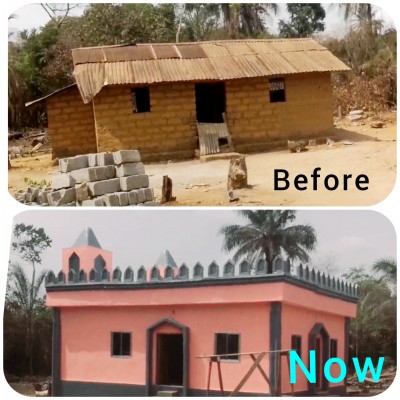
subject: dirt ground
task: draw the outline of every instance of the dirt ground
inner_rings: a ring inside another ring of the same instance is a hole
[[[168,175],[173,181],[173,195],[177,199],[169,206],[358,206],[373,205],[385,199],[394,187],[396,176],[396,113],[386,115],[386,127],[379,129],[370,128],[370,121],[366,121],[364,125],[354,126],[344,120],[337,124],[334,138],[335,142],[331,147],[325,144],[309,147],[307,151],[300,153],[291,153],[287,150],[247,155],[246,159],[249,188],[237,190],[239,201],[230,204],[226,189],[229,160],[215,160],[207,162],[196,160],[177,162],[146,164],[146,172],[150,177],[150,184],[154,189],[156,199],[161,200],[162,175]],[[43,181],[51,182],[51,175],[58,169],[53,164],[48,153],[32,157],[24,157],[11,160],[12,168],[9,172],[9,190],[13,195],[17,190],[26,188],[25,178],[38,182]],[[290,189],[283,191],[274,191],[274,169],[286,169],[289,173]],[[327,174],[334,174],[339,178],[340,184],[338,190],[330,191],[324,188],[323,179]],[[308,189],[303,191],[296,190],[293,186],[294,177],[299,174],[305,174],[309,180]],[[353,183],[358,174],[366,174],[369,179],[369,189],[365,191],[358,190]],[[313,190],[310,176],[316,166],[321,168],[318,184],[318,190]],[[342,187],[344,174],[352,174],[354,180],[349,180],[349,188],[345,192]]]

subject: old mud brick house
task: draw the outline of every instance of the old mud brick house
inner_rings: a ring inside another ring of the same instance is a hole
[[[328,358],[337,357],[347,361],[348,351],[349,320],[356,314],[357,288],[343,281],[301,265],[294,269],[287,261],[276,260],[273,273],[267,273],[265,262],[261,259],[254,267],[245,262],[235,267],[230,261],[220,267],[214,261],[205,269],[199,262],[190,269],[184,264],[178,267],[169,253],[165,252],[154,267],[122,270],[112,265],[112,253],[102,249],[91,228],[83,232],[72,247],[63,249],[61,270],[48,273],[46,278],[47,304],[54,309],[53,342],[53,393],[57,396],[150,396],[162,392],[171,391],[184,396],[205,396],[209,387],[211,395],[221,395],[221,388],[215,363],[209,375],[210,355],[219,361],[222,385],[225,393],[231,393],[254,364],[249,352],[256,357],[265,352],[260,364],[270,383],[266,382],[257,369],[240,389],[240,393],[246,395],[271,395],[291,393],[287,361],[280,351],[295,349],[307,366],[309,350],[317,350],[316,384],[310,384],[301,373],[292,391],[297,395],[314,395],[320,392],[340,394],[345,393],[345,382],[329,383],[322,374],[322,366]],[[332,367],[332,376],[338,376],[340,372]]]
[[[326,49],[311,39],[277,39],[273,40],[244,40],[173,44],[140,44],[128,46],[109,46],[73,49],[72,53],[76,85],[72,85],[36,101],[46,101],[54,157],[62,157],[91,152],[125,149],[138,149],[145,160],[192,158],[199,147],[196,123],[223,123],[224,112],[235,150],[245,152],[266,150],[275,143],[290,138],[310,137],[327,134],[333,127],[330,78],[332,72],[350,69]]]

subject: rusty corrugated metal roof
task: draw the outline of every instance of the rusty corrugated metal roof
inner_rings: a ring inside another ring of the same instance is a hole
[[[311,39],[274,39],[272,40],[239,40],[185,43],[141,44],[126,46],[108,46],[74,49],[72,53],[75,79],[85,103],[89,102],[105,85],[134,84],[152,84],[164,82],[178,82],[237,79],[311,72],[323,72],[346,71],[351,69],[325,48]]]

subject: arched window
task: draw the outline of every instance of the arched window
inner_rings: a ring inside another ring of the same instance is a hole
[[[69,271],[73,270],[77,276],[79,274],[80,266],[80,259],[78,255],[74,252],[69,258]]]

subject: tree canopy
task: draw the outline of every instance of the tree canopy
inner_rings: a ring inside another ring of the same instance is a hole
[[[307,224],[299,225],[292,224],[296,217],[296,211],[260,210],[243,210],[238,212],[248,223],[244,225],[235,224],[222,227],[219,232],[224,236],[223,249],[226,251],[236,250],[232,260],[236,262],[245,257],[251,264],[263,255],[267,264],[268,273],[272,273],[273,261],[284,253],[287,257],[305,262],[309,260],[308,252],[313,250],[316,246],[317,240],[314,228]]]

